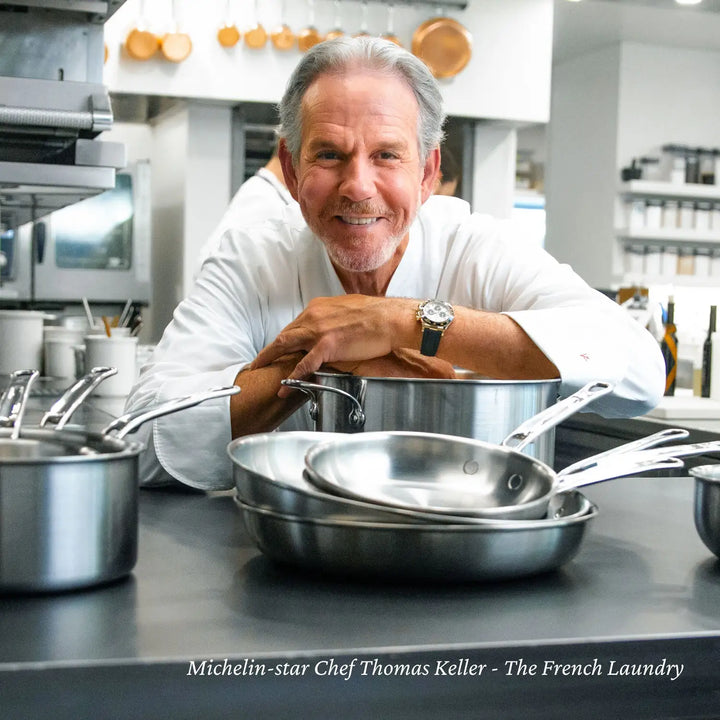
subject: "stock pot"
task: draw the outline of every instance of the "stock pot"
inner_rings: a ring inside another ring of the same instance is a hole
[[[561,380],[492,380],[465,373],[457,379],[416,379],[363,377],[333,372],[315,372],[311,381],[287,380],[282,382],[311,396],[309,410],[317,431],[354,433],[369,431],[401,430],[444,434],[473,438],[498,445],[524,421],[556,403]],[[554,430],[550,429],[525,450],[527,454],[549,464],[554,460]]]

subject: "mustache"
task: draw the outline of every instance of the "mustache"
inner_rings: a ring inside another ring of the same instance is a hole
[[[357,202],[344,201],[336,203],[330,208],[326,210],[327,214],[331,216],[342,215],[386,216],[391,216],[393,213],[386,206],[382,206],[374,203],[365,201]]]

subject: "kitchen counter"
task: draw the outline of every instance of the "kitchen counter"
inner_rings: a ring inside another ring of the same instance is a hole
[[[692,519],[693,481],[689,478],[627,478],[591,487],[586,492],[601,507],[575,559],[553,573],[508,582],[453,585],[386,583],[340,580],[273,565],[250,543],[231,493],[199,494],[187,491],[141,491],[139,560],[131,577],[100,589],[48,596],[0,597],[0,713],[3,718],[204,718],[494,718],[717,718],[720,705],[720,563],[699,540]],[[657,675],[627,676],[623,672],[646,665]]]

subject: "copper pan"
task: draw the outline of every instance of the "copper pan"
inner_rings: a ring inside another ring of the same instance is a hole
[[[422,23],[413,33],[411,49],[413,54],[424,61],[436,78],[448,78],[453,77],[463,70],[471,59],[472,43],[472,38],[468,30],[460,23],[452,18],[439,16],[431,18]]]
[[[284,51],[292,49],[295,44],[296,38],[294,33],[285,20],[285,13],[286,9],[284,0],[281,4],[281,18],[280,23],[270,34],[271,42],[275,49]]]
[[[190,54],[192,50],[192,40],[188,34],[180,31],[177,19],[177,14],[175,4],[175,0],[172,1],[172,30],[164,35],[161,40],[160,45],[162,54],[167,60],[177,63],[184,61]]]
[[[145,9],[144,2],[141,2],[139,16],[134,27],[129,32],[125,40],[124,46],[127,53],[130,57],[136,60],[146,60],[153,56],[159,47],[159,40],[157,36],[149,30],[145,18]]]
[[[231,0],[227,0],[226,4],[225,19],[223,24],[218,30],[217,35],[217,39],[220,45],[227,48],[235,46],[241,38],[241,34],[232,18],[231,9]]]

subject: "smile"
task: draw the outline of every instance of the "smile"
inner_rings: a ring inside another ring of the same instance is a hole
[[[347,224],[358,225],[368,225],[378,221],[378,218],[375,217],[365,218],[341,216],[341,220]]]

